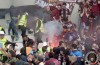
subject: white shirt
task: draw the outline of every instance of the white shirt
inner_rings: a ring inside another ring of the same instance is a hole
[[[39,65],[44,65],[44,63],[42,62],[40,62]]]

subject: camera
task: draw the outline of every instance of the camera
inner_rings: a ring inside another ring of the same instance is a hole
[[[93,51],[91,51],[87,53],[85,59],[85,65],[91,65],[89,64],[96,65],[98,61],[98,55]]]

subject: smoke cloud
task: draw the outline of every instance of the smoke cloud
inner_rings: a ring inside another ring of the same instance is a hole
[[[60,36],[63,30],[63,27],[61,23],[57,21],[48,21],[48,22],[44,24],[44,35],[42,40],[45,41],[49,42],[53,42],[55,37],[56,37]],[[57,39],[56,41],[58,41]],[[49,40],[46,40],[47,39]]]

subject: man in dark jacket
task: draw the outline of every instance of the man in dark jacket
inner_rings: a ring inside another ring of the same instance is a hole
[[[17,20],[16,13],[16,9],[15,11],[14,6],[11,6],[9,10],[10,15],[11,19],[11,22],[9,24],[8,32],[9,36],[10,34],[11,29],[14,36],[15,35],[16,36],[16,40],[18,40],[18,33],[16,25]]]
[[[26,35],[24,35],[23,37],[22,35],[23,41],[23,46],[25,47],[29,44],[33,44],[33,46],[35,42]]]

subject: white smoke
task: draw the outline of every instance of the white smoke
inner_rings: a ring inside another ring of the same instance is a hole
[[[61,35],[62,31],[63,31],[63,27],[61,23],[57,21],[48,21],[48,22],[44,24],[44,37],[42,38],[45,38],[46,41],[46,38],[50,40],[48,41],[52,41],[54,36],[58,36]],[[43,40],[43,41],[44,41],[45,40]]]

